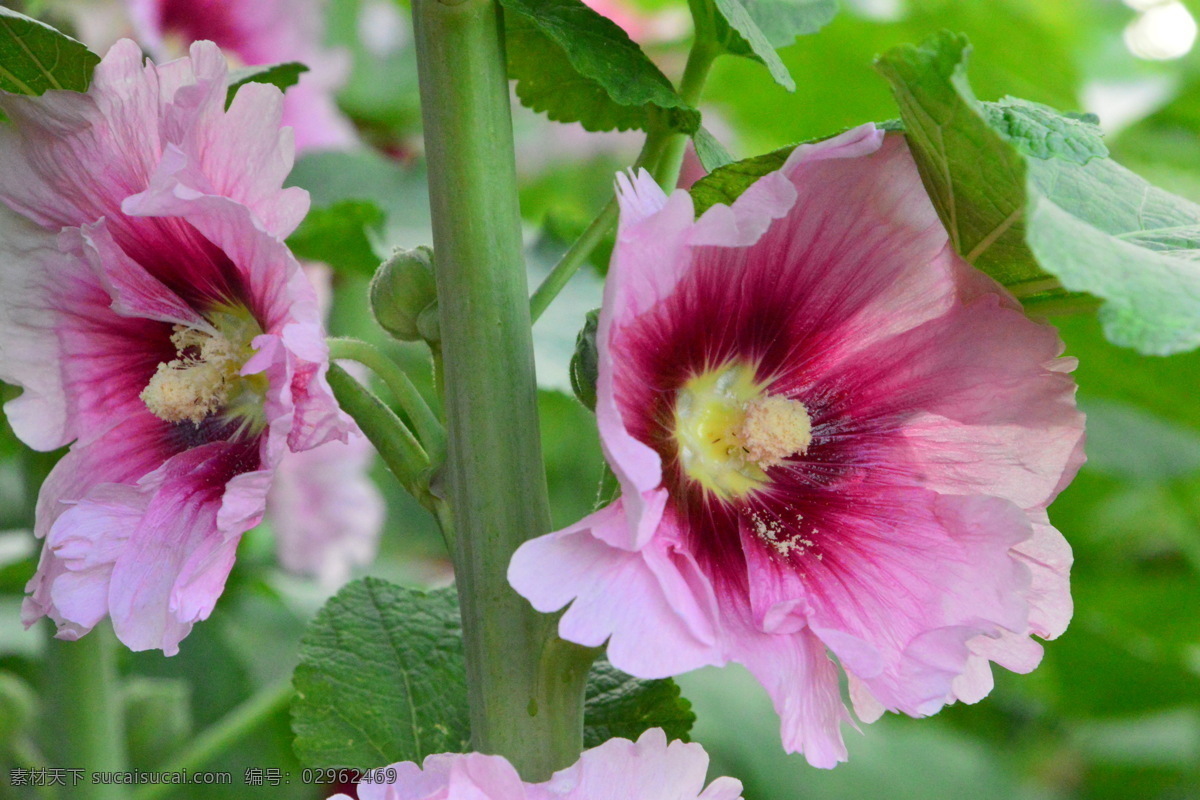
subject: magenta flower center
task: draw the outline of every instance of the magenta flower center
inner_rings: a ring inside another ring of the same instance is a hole
[[[171,340],[179,357],[160,363],[140,397],[150,411],[164,421],[178,423],[187,421],[197,426],[208,417],[218,414],[252,432],[260,431],[265,422],[263,407],[267,380],[261,375],[241,375],[241,367],[253,352],[251,342],[261,331],[257,323],[244,311],[222,311],[210,315],[211,331],[176,324]]]
[[[682,385],[675,396],[674,435],[684,473],[707,490],[725,499],[741,497],[769,483],[768,470],[783,463],[789,457],[805,453],[812,439],[811,419],[804,404],[794,399],[769,393],[766,386],[755,379],[755,370],[746,363],[734,362],[696,375]]]

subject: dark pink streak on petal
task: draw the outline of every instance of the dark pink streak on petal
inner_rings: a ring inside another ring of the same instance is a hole
[[[227,484],[236,475],[258,468],[257,442],[241,444],[216,443],[191,449],[167,461],[160,470],[145,479],[156,487],[143,517],[114,566],[110,591],[110,612],[118,638],[133,650],[160,648],[172,655],[195,621],[206,618],[222,588],[232,562],[237,540],[217,531],[216,519]],[[191,597],[188,590],[198,587],[201,597]]]

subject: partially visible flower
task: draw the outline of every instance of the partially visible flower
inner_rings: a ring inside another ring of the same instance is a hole
[[[244,86],[226,112],[226,59],[213,43],[196,43],[189,57],[163,65],[145,64],[135,43],[123,40],[97,65],[88,93],[50,92],[38,99],[0,94],[0,106],[15,125],[0,131],[0,223],[0,378],[26,389],[4,409],[21,439],[40,450],[74,443],[41,487],[35,531],[47,540],[22,613],[27,625],[49,614],[63,639],[78,638],[108,614],[119,639],[134,650],[161,648],[171,655],[196,621],[207,618],[224,586],[242,533],[260,521],[273,474],[283,454],[346,438],[354,426],[338,409],[324,377],[328,357],[315,293],[282,241],[308,210],[305,191],[280,187],[292,164],[291,133],[280,129],[282,94],[271,85]]]
[[[267,517],[275,538],[278,557],[283,567],[292,572],[314,576],[326,587],[335,588],[348,580],[353,567],[369,564],[375,556],[385,515],[384,498],[368,473],[374,461],[374,449],[360,431],[353,431],[346,442],[332,441],[313,449],[296,453],[285,453],[277,469],[267,500]],[[316,290],[322,314],[327,315],[331,297],[329,268],[322,264],[304,263],[304,272]],[[364,377],[359,364],[347,363],[345,368],[360,379]]]
[[[324,47],[324,0],[152,0],[72,0],[70,5],[80,33],[91,47],[107,48],[114,30],[118,36],[134,36],[160,63],[185,54],[193,41],[213,40],[237,66],[297,61],[309,67],[297,84],[287,90],[284,102],[283,124],[293,127],[297,151],[350,148],[358,141],[352,125],[337,108],[333,94],[343,84],[350,68],[346,54]]]
[[[654,11],[649,11],[640,7],[630,0],[583,0],[589,7],[610,19],[618,25],[635,41],[642,45],[682,40],[690,30],[690,15],[681,7],[667,7]]]
[[[374,460],[374,450],[363,435],[354,432],[347,442],[333,441],[311,450],[285,454],[278,466],[267,502],[267,511],[280,563],[286,570],[316,577],[325,587],[336,588],[349,578],[353,567],[367,565],[375,558],[384,517],[384,500],[367,473]]]
[[[535,784],[524,783],[509,762],[502,757],[476,753],[427,756],[422,767],[412,762],[395,763],[396,780],[388,784],[363,783],[358,786],[359,800],[741,800],[741,783],[733,778],[721,777],[704,787],[709,758],[699,744],[675,741],[668,744],[663,730],[656,728],[645,731],[636,742],[614,738],[582,754],[576,764],[553,775],[549,781]],[[349,796],[340,793],[329,800],[350,800]]]
[[[991,690],[990,660],[1022,673],[1039,663],[1042,648],[1029,636],[1056,637],[1070,620],[1069,546],[1047,520],[1046,508],[1082,463],[1083,420],[1074,405],[1073,360],[1057,358],[1063,348],[1053,328],[1030,321],[1000,287],[955,256],[903,139],[863,126],[822,143],[799,146],[781,169],[759,180],[731,206],[715,205],[697,220],[686,191],[666,197],[647,174],[618,180],[622,219],[598,328],[597,420],[604,451],[623,488],[619,500],[570,527],[526,543],[515,554],[508,575],[513,586],[544,613],[570,606],[558,624],[562,638],[588,646],[604,645],[614,666],[640,677],[660,677],[733,660],[745,664],[769,692],[782,719],[784,746],[828,768],[846,757],[840,726],[850,719],[841,699],[838,665],[846,672],[854,710],[868,723],[888,709],[922,717],[957,699],[973,703]]]

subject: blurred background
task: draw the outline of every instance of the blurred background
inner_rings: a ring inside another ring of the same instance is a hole
[[[699,716],[693,734],[713,756],[713,771],[742,779],[747,800],[906,798],[1164,798],[1200,798],[1200,353],[1152,359],[1106,344],[1093,317],[1056,319],[1070,355],[1078,357],[1079,400],[1088,415],[1088,465],[1051,509],[1051,517],[1075,548],[1073,624],[1031,676],[997,672],[996,691],[976,706],[954,706],[925,721],[889,716],[859,733],[848,731],[850,762],[826,773],[780,751],[777,718],[761,688],[741,669],[704,670],[678,679]],[[1195,50],[1200,0],[845,0],[831,25],[780,52],[799,86],[792,94],[773,84],[761,65],[732,57],[718,60],[704,97],[705,124],[738,159],[897,114],[887,86],[871,67],[875,54],[942,29],[966,32],[974,45],[969,77],[981,100],[1009,94],[1099,116],[1114,158],[1166,189],[1200,202],[1200,57]],[[258,690],[290,674],[304,625],[341,581],[290,574],[280,567],[270,521],[246,537],[227,589],[210,621],[198,625],[173,659],[153,653],[123,654],[135,767],[152,770],[176,747]],[[415,68],[407,9],[391,0],[332,0],[323,9],[323,46],[339,65],[335,101],[356,132],[350,141],[304,151],[290,180],[310,190],[316,209],[361,199],[380,207],[365,228],[375,256],[430,241]],[[28,722],[53,680],[42,667],[48,630],[18,623],[23,586],[34,571],[37,550],[29,529],[36,488],[54,458],[22,448],[5,425],[0,435],[0,763],[6,771],[54,750],[53,735],[28,735]],[[513,109],[533,286],[609,198],[613,172],[630,164],[642,144],[638,133],[593,133],[547,121],[520,107]],[[535,326],[544,444],[555,525],[567,525],[592,509],[603,468],[592,416],[570,394],[567,367],[585,312],[599,304],[606,254],[604,247]],[[443,585],[452,579],[439,534],[425,514],[378,465],[372,474],[388,508],[377,557],[352,571],[417,586]],[[234,789],[190,787],[169,797],[326,797],[331,787],[300,786],[285,711],[208,767],[233,772]],[[593,0],[593,5],[619,22],[675,80],[682,70],[691,23],[681,0]],[[330,332],[367,338],[395,353],[433,400],[428,351],[389,341],[364,312],[372,253],[334,268]],[[104,0],[5,3],[71,31],[102,52],[101,39],[122,31],[121,4]],[[249,790],[239,786],[247,768],[290,770],[292,784]],[[683,180],[701,175],[693,162]]]

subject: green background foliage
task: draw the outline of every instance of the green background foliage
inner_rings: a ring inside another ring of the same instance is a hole
[[[744,781],[746,800],[972,797],[1029,800],[1179,799],[1200,794],[1200,351],[1150,358],[1108,342],[1100,319],[1088,315],[1056,319],[1069,355],[1078,357],[1079,402],[1089,415],[1089,463],[1050,511],[1073,546],[1076,618],[1033,675],[1015,676],[996,668],[996,690],[977,706],[954,706],[925,721],[889,716],[859,733],[847,730],[852,760],[832,771],[817,771],[779,749],[778,720],[761,688],[741,669],[702,670],[677,681],[697,718],[690,735],[713,755],[711,775],[730,774]],[[1124,118],[1101,116],[1104,138],[1070,136],[1071,124],[1047,117],[1077,162],[1106,148],[1112,159],[1189,202],[1200,202],[1200,57],[1150,63],[1129,54],[1121,35],[1138,13],[1118,0],[842,0],[840,12],[820,30],[776,51],[796,90],[789,92],[752,58],[719,58],[700,107],[706,130],[737,159],[768,153],[860,124],[900,117],[892,86],[874,67],[876,56],[947,30],[964,32],[973,46],[969,76],[973,96],[986,103],[1012,96],[1065,111],[1104,111],[1104,92],[1130,91],[1142,104]],[[328,12],[330,42],[346,49],[353,67],[338,102],[380,152],[311,155],[300,159],[290,181],[311,191],[316,212],[295,236],[299,252],[331,261],[335,271],[331,333],[370,339],[402,362],[431,402],[437,402],[425,349],[388,340],[364,311],[371,258],[430,241],[411,38],[368,49],[359,38],[360,22],[379,0],[332,0]],[[153,770],[173,751],[259,690],[289,675],[302,656],[301,634],[334,590],[280,571],[268,523],[246,537],[229,583],[211,619],[197,626],[176,657],[123,653],[133,766]],[[19,622],[20,599],[37,554],[28,531],[36,488],[54,457],[27,451],[0,427],[0,771],[54,755],[55,741],[34,723],[39,698],[55,691],[42,666],[46,626],[25,632]],[[632,163],[642,143],[639,134],[590,133],[514,108],[531,279],[535,283],[608,199],[613,172]],[[535,326],[544,445],[555,526],[567,525],[593,509],[604,472],[592,415],[571,396],[569,362],[586,313],[598,305],[606,256],[602,249]],[[378,467],[375,476],[387,495],[388,514],[380,556],[361,576],[423,591],[448,583],[448,564],[435,525]],[[333,788],[300,785],[289,714],[283,710],[207,768],[232,771],[237,785],[248,768],[279,768],[293,775],[292,785],[250,790],[281,798],[327,798]],[[633,10],[658,25],[634,32],[658,70],[677,80],[686,48],[685,4],[676,0],[638,0]],[[1065,151],[1028,122],[1041,111],[990,107],[988,129],[1021,167]],[[610,86],[595,99],[595,128],[637,127],[648,103],[671,107],[671,92],[612,106]],[[244,798],[245,787],[193,787],[170,798]],[[32,9],[58,26],[70,22],[51,2]],[[652,698],[632,704],[635,717],[658,707]],[[668,705],[681,733],[689,711]],[[751,11],[786,3],[729,3]],[[0,782],[0,798],[28,798]],[[720,202],[729,196],[714,190],[700,202]],[[596,63],[596,53],[580,52],[581,63]]]

